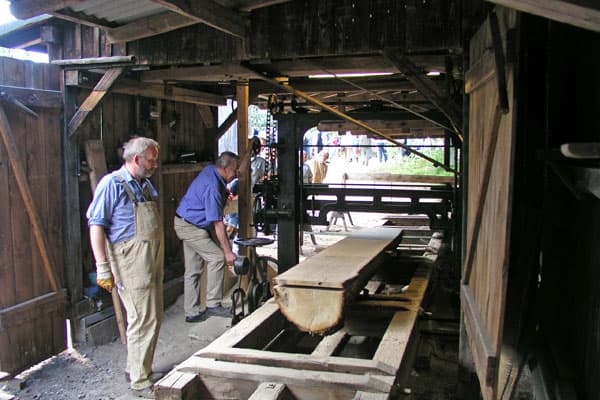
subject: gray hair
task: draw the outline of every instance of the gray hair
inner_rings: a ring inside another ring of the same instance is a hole
[[[144,137],[136,137],[126,142],[123,146],[123,154],[122,156],[125,161],[131,161],[136,156],[144,156],[145,152],[149,147],[153,147],[157,149],[157,152],[160,148],[158,142],[150,138]]]
[[[229,166],[234,160],[238,162],[239,164],[240,158],[238,155],[234,153],[229,151],[224,151],[226,152],[221,153],[217,159],[215,163],[215,165],[219,168],[224,168]]]

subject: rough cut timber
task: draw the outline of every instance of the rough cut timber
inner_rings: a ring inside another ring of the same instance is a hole
[[[317,334],[325,334],[339,327],[343,320],[343,313],[345,305],[356,296],[371,276],[382,260],[384,251],[394,246],[400,238],[402,232],[401,228],[380,227],[359,231],[324,250],[320,253],[306,260],[275,278],[274,294],[282,314],[302,331]]]

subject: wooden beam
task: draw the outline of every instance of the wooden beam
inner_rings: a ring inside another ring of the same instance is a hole
[[[104,19],[94,17],[93,15],[89,15],[82,12],[77,12],[68,8],[64,8],[50,13],[50,14],[58,18],[78,24],[86,25],[92,27],[102,29],[104,30],[116,27],[118,24],[109,21]]]
[[[115,93],[134,95],[166,100],[203,105],[215,106],[226,105],[226,101],[225,97],[211,93],[188,89],[167,85],[145,84],[131,80],[124,80],[119,83],[115,89]]]
[[[364,120],[365,123],[374,128],[385,132],[400,133],[406,130],[415,129],[424,129],[428,130],[433,129],[439,129],[431,123],[425,120],[419,119],[413,120],[402,120],[394,121],[372,120]],[[317,126],[318,131],[337,131],[341,132],[350,131],[357,131],[355,124],[345,121],[321,121]]]
[[[167,12],[155,15],[136,20],[123,26],[107,30],[107,38],[108,42],[113,44],[118,43],[124,43],[164,33],[188,26],[197,24],[199,21],[186,16],[171,12]]]
[[[546,0],[542,1],[536,0],[486,0],[493,3],[550,19],[597,32],[600,32],[600,4],[595,0]]]
[[[83,0],[20,0],[18,1],[11,1],[10,8],[12,15],[19,19],[26,19],[51,12],[68,7],[74,4],[83,2]]]
[[[242,380],[260,382],[270,381],[285,382],[287,386],[302,387],[311,389],[328,390],[335,387],[336,395],[331,395],[326,398],[351,398],[350,393],[354,394],[356,390],[360,390],[389,393],[393,387],[394,377],[389,375],[351,374],[336,372],[299,370],[295,369],[227,362],[198,357],[191,357],[177,366],[177,371],[191,373],[201,376],[201,379],[214,376],[224,378],[232,382]],[[314,397],[300,397],[313,399]]]
[[[238,154],[242,157],[247,155],[250,150],[248,145],[249,117],[248,113],[249,101],[249,86],[248,81],[238,81],[236,85],[236,95],[237,107],[235,112],[237,119],[237,136]],[[240,238],[245,238],[253,236],[250,224],[252,223],[251,216],[251,204],[252,194],[250,184],[250,165],[248,160],[248,167],[246,171],[242,171],[239,175],[238,204],[238,212],[240,221],[238,234]],[[249,255],[248,248],[242,249],[245,255]]]
[[[183,0],[151,0],[172,11],[193,19],[198,22],[203,23],[228,34],[244,39],[246,36],[246,31],[247,19],[241,15],[211,0],[198,0],[191,2]]]
[[[16,46],[13,46],[14,49],[26,49],[30,47],[38,45],[42,43],[42,39],[41,38],[37,38],[26,42],[22,43]]]
[[[114,93],[133,95],[165,100],[202,105],[217,106],[226,104],[225,97],[211,93],[177,87],[172,85],[152,84],[144,83],[129,79],[122,79],[110,90]],[[88,73],[83,71],[66,71],[66,78],[65,84],[69,86],[76,86],[80,87],[91,88],[94,83],[97,79],[97,75]]]
[[[251,79],[255,79],[260,76],[256,72],[249,70],[238,63],[225,63],[219,65],[184,67],[161,69],[142,72],[140,80],[144,82],[153,82],[157,83],[165,81],[194,81],[211,82],[234,81],[241,81]]]
[[[219,139],[223,136],[236,121],[237,123],[237,108],[232,111],[232,112],[222,124],[218,127],[216,136],[218,140]]]
[[[261,8],[268,7],[274,5],[286,3],[292,0],[257,0],[247,2],[237,9],[241,11],[249,12]]]
[[[368,359],[361,359],[345,357],[329,356],[319,356],[312,354],[305,354],[265,351],[261,350],[238,348],[219,348],[221,349],[208,348],[196,352],[194,356],[234,362],[240,362],[248,364],[316,371],[342,372],[360,374],[389,375],[394,375],[398,368],[391,367],[389,363],[385,363]],[[407,334],[411,334],[410,330]]]
[[[50,63],[54,65],[65,66],[69,66],[78,65],[85,66],[85,68],[89,68],[94,65],[98,64],[102,65],[111,64],[130,63],[134,63],[136,60],[135,56],[130,55],[128,56],[122,56],[100,57],[87,58],[69,59],[54,60]]]
[[[90,94],[79,108],[68,124],[67,130],[69,138],[73,138],[78,129],[83,123],[87,117],[104,98],[116,81],[122,74],[124,72],[124,68],[115,68],[107,71],[103,76]]]
[[[62,93],[57,90],[49,90],[25,88],[13,86],[0,85],[0,98],[4,98],[11,97],[17,100],[22,104],[29,107],[50,108],[62,108]]]
[[[44,270],[50,282],[50,286],[54,292],[59,292],[60,286],[55,266],[50,257],[48,239],[42,227],[41,220],[28,183],[27,178],[9,122],[2,105],[0,105],[0,134],[12,169],[28,216],[32,227],[32,232],[41,257]]]
[[[410,82],[414,84],[418,91],[430,101],[445,114],[448,119],[452,122],[454,126],[460,126],[461,116],[461,109],[444,93],[440,89],[433,81],[426,76],[425,73],[406,56],[390,50],[386,50],[385,55],[406,77]]]

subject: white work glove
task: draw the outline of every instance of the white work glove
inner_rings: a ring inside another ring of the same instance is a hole
[[[97,284],[101,287],[110,292],[111,292],[114,287],[114,281],[112,273],[110,269],[110,262],[100,262],[96,264],[97,280]]]

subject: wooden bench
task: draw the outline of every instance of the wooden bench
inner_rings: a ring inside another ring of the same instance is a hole
[[[333,334],[326,336],[317,336],[301,331],[286,319],[273,298],[210,344],[177,366],[155,386],[156,399],[221,399],[225,398],[273,400],[308,399],[312,400],[339,399],[364,399],[387,400],[408,377],[416,350],[418,315],[429,281],[433,263],[437,255],[435,245],[421,256],[411,259],[410,263],[392,261],[381,268],[392,271],[410,269],[412,273],[407,286],[371,281],[366,286],[372,289],[370,296],[361,295],[345,305],[344,325]],[[403,287],[403,291],[387,290],[395,294],[386,294],[376,291],[385,286],[388,290]],[[332,281],[330,274],[327,282]]]

